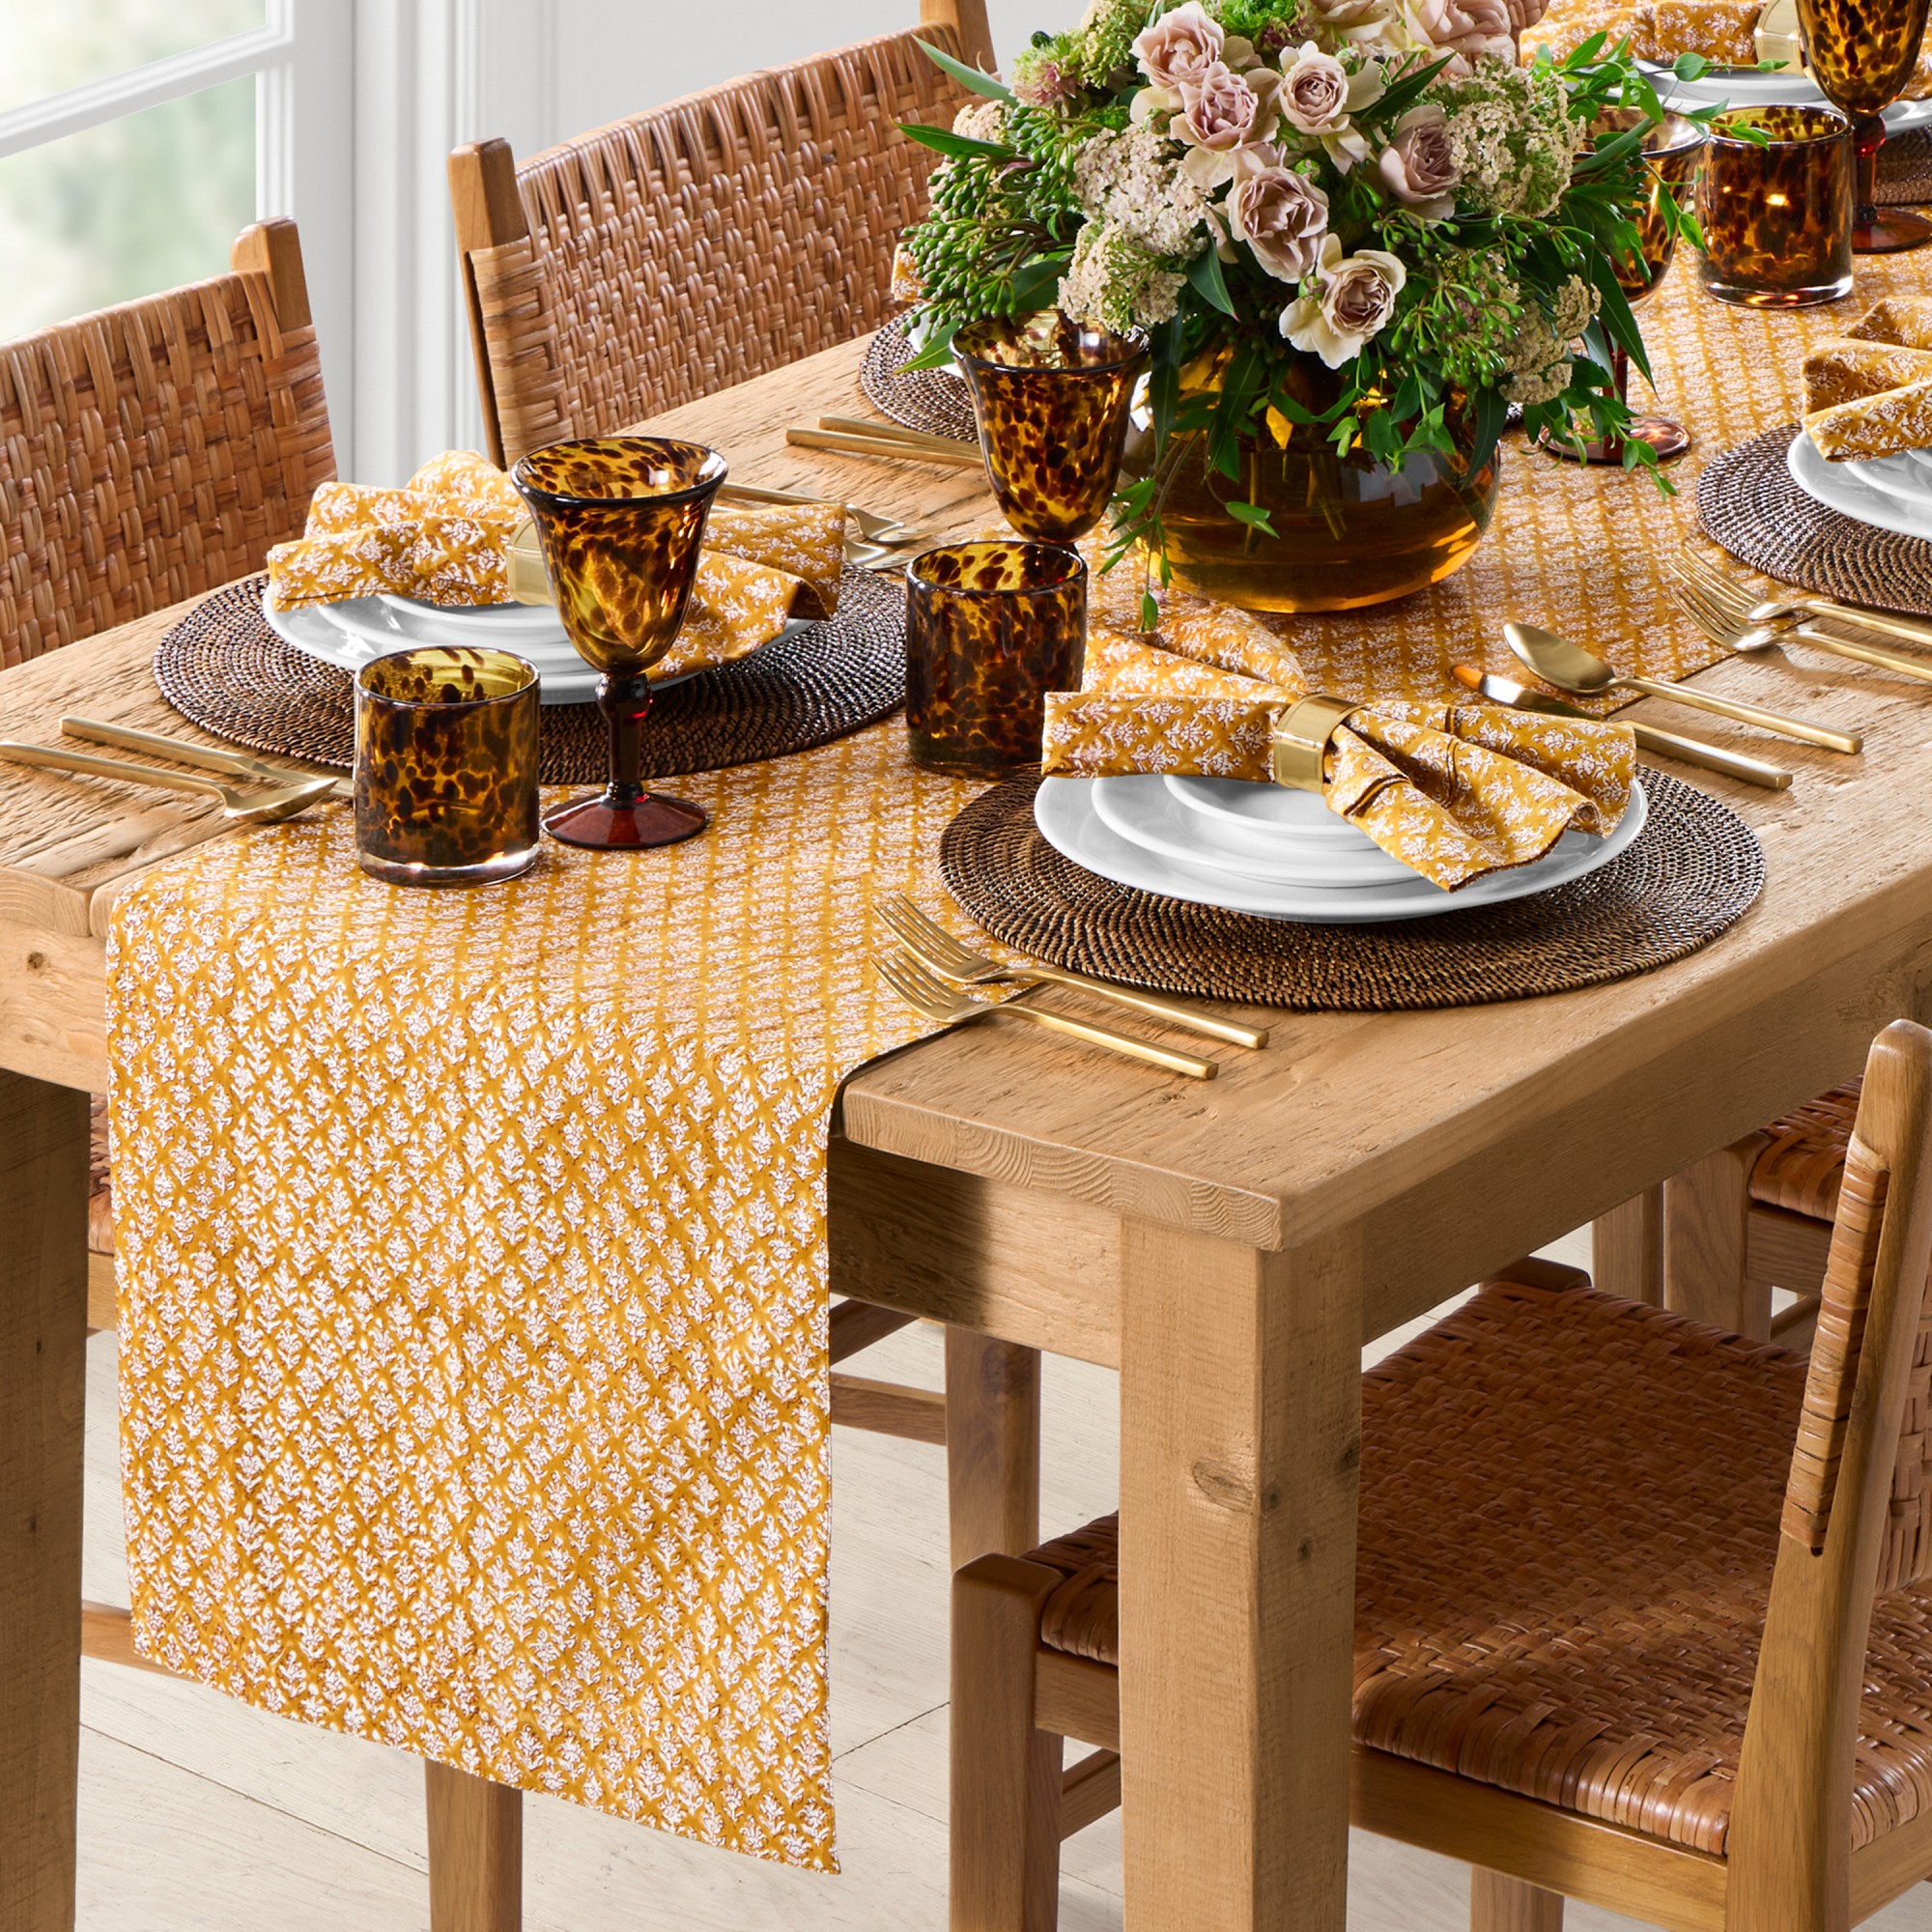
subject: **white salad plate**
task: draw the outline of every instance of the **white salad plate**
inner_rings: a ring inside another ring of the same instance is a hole
[[[1306,800],[1342,837],[1329,836],[1326,827],[1285,824],[1264,838],[1208,813],[1191,810],[1178,800],[1167,780],[1154,777],[1116,777],[1092,780],[1094,810],[1103,823],[1131,843],[1179,864],[1250,880],[1325,890],[1352,890],[1413,881],[1414,871],[1375,844],[1364,833],[1328,811],[1316,795],[1274,786],[1230,784],[1232,789],[1274,793],[1285,800]]]
[[[1094,805],[1092,781],[1049,777],[1036,794],[1035,818],[1042,837],[1073,864],[1118,884],[1178,899],[1277,920],[1307,923],[1357,923],[1410,919],[1521,898],[1583,876],[1608,864],[1640,834],[1648,810],[1640,781],[1619,827],[1607,838],[1584,838],[1581,850],[1571,850],[1568,838],[1541,862],[1480,878],[1452,895],[1406,868],[1403,879],[1389,885],[1324,890],[1245,878],[1180,862],[1133,843],[1104,822]]]
[[[385,593],[373,600],[386,609],[406,631],[433,642],[521,650],[542,644],[553,644],[575,655],[566,631],[554,605],[527,605],[520,603],[471,608],[440,607],[421,600]]]
[[[1821,90],[1804,72],[1713,68],[1694,80],[1679,80],[1667,65],[1640,60],[1637,65],[1648,75],[1665,106],[1695,109],[1715,105],[1742,107],[1780,104],[1822,106],[1828,104]],[[1896,100],[1885,110],[1887,134],[1894,135],[1932,124],[1932,99]]]
[[[1874,487],[1865,473],[1872,462],[1894,463],[1894,458],[1873,459],[1866,462],[1831,463],[1820,453],[1807,433],[1802,432],[1791,440],[1786,459],[1788,472],[1803,491],[1823,505],[1856,521],[1911,537],[1932,540],[1932,502],[1912,502]]]

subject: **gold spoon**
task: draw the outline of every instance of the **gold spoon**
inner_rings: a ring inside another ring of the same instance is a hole
[[[1862,735],[1844,732],[1682,685],[1619,672],[1610,664],[1553,633],[1512,620],[1505,623],[1504,636],[1512,651],[1546,682],[1577,696],[1598,696],[1613,690],[1634,691],[1703,710],[1831,751],[1854,754],[1861,750]]]

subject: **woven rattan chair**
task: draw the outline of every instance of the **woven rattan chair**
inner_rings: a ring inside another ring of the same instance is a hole
[[[923,208],[933,155],[897,132],[897,122],[949,123],[968,96],[919,49],[922,37],[966,60],[992,65],[984,0],[923,0],[923,26],[732,81],[589,133],[519,164],[501,139],[468,145],[451,155],[450,179],[489,451],[500,465],[557,439],[610,432],[863,334],[886,320],[891,262],[898,234]]]
[[[278,219],[246,228],[232,248],[233,273],[60,324],[0,348],[0,666],[12,666],[262,569],[269,547],[300,534],[314,486],[334,473],[330,430],[296,226]],[[90,1322],[111,1327],[114,1302],[104,1101],[96,1099],[90,1212]]]
[[[1812,1361],[1591,1289],[1577,1272],[1526,1262],[1365,1377],[1354,1707],[1353,1812],[1358,1826],[1472,1862],[1475,1932],[1559,1932],[1565,1895],[1686,1932],[1841,1932],[1932,1873],[1932,1032],[1900,1021],[1875,1042],[1847,1155]],[[955,1577],[952,1714],[952,1932],[1046,1932],[1055,1922],[1059,1837],[1107,1809],[1118,1793],[1118,1521],[1111,1517],[1019,1558],[981,1557]],[[1062,1778],[1063,1733],[1103,1747]]]

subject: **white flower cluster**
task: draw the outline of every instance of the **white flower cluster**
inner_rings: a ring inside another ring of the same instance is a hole
[[[1091,219],[1107,224],[1153,256],[1185,261],[1201,253],[1207,244],[1209,222],[1208,196],[1182,170],[1173,143],[1156,128],[1144,124],[1121,132],[1104,132],[1086,142],[1073,159],[1073,192]]]
[[[1598,300],[1588,285],[1575,275],[1568,277],[1556,294],[1554,313],[1547,318],[1533,300],[1524,303],[1504,393],[1509,400],[1526,408],[1552,401],[1569,386],[1574,344],[1595,315]]]
[[[1155,326],[1176,314],[1185,275],[1171,270],[1119,231],[1102,222],[1090,222],[1080,233],[1068,270],[1060,285],[1058,304],[1067,316],[1118,333]]]

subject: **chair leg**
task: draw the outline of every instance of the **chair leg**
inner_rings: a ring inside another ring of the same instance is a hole
[[[522,1861],[521,1792],[436,1762],[424,1761],[428,1831],[431,1932],[520,1932]]]
[[[1771,1339],[1771,1294],[1769,1285],[1750,1282],[1747,1266],[1750,1173],[1767,1141],[1758,1133],[1711,1153],[1664,1184],[1664,1306],[1711,1325],[1762,1342]]]
[[[1039,1358],[1037,1350],[994,1339],[969,1329],[949,1326],[946,1337],[946,1438],[948,1456],[952,1566],[955,1572],[977,1557],[992,1552],[1022,1554],[1039,1541]]]
[[[1472,1867],[1470,1932],[1562,1932],[1565,1900],[1563,1896],[1483,1867]]]
[[[1660,1185],[1647,1190],[1597,1219],[1591,1227],[1592,1249],[1591,1273],[1594,1286],[1605,1293],[1651,1305],[1663,1304],[1663,1191]]]
[[[950,1841],[950,1932],[1054,1932],[1057,1921],[1063,1791],[1063,1740],[1035,1726],[1035,1658],[1041,1603],[1061,1578],[1055,1571],[995,1553],[980,1558],[955,1575],[952,1593]]]

